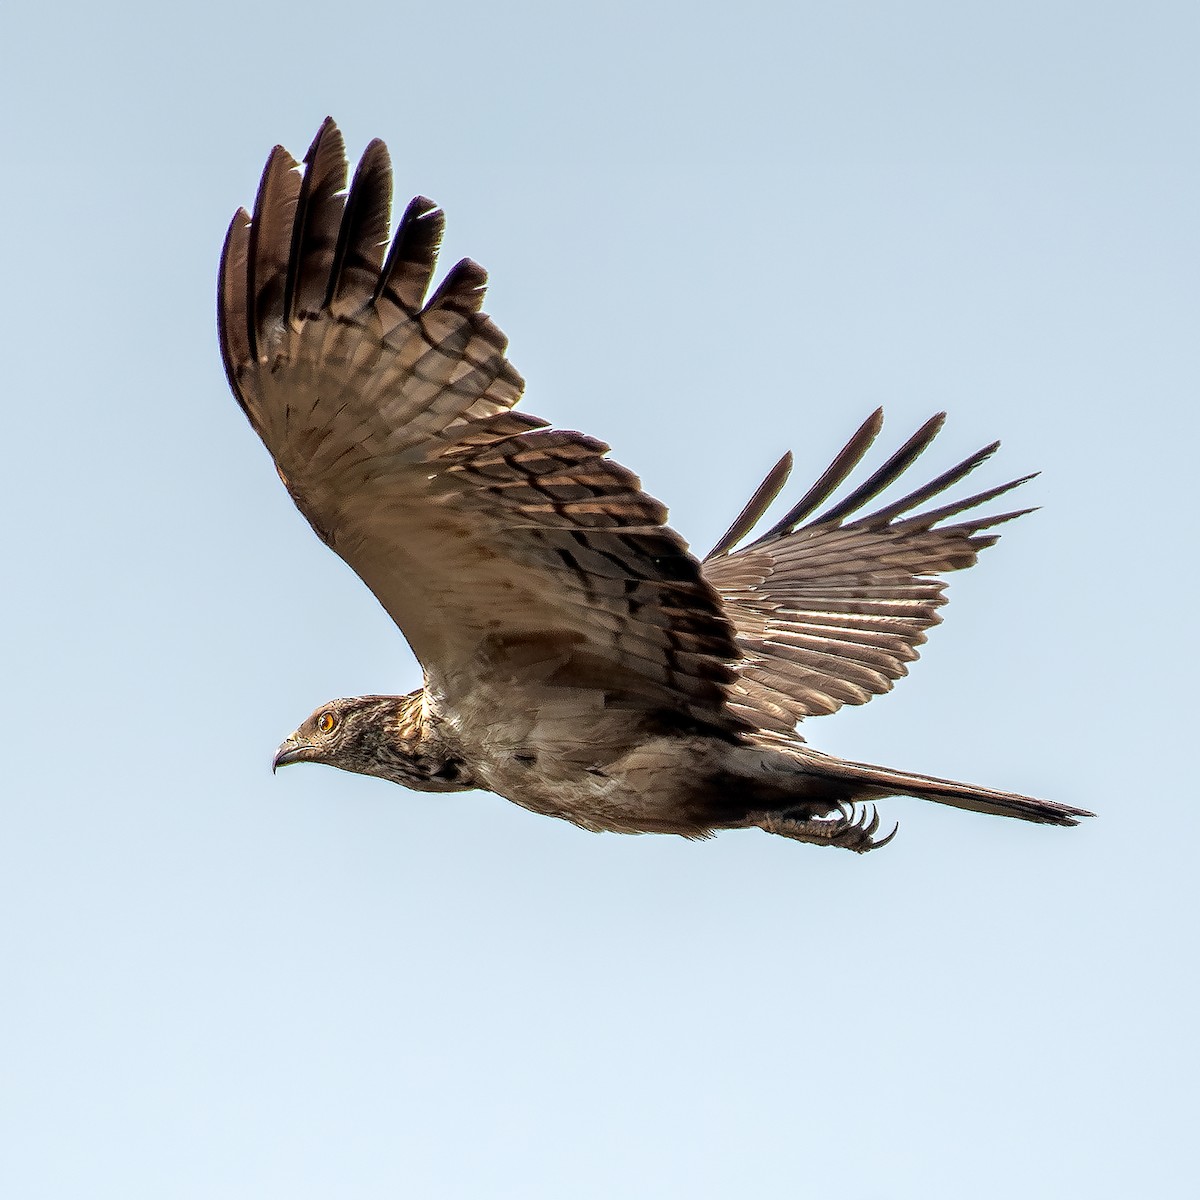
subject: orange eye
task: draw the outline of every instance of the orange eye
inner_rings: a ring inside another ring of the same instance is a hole
[[[321,714],[317,721],[317,727],[320,732],[326,734],[330,733],[334,728],[336,724],[336,720],[333,714],[327,711]]]

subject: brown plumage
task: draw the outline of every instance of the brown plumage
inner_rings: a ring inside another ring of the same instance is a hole
[[[1023,479],[930,509],[926,503],[963,479],[997,448],[991,445],[899,500],[862,516],[862,509],[902,475],[935,438],[944,416],[934,417],[865,481],[836,498],[881,429],[882,413],[873,413],[808,493],[762,537],[742,546],[786,481],[792,458],[782,459],[702,565],[666,522],[666,509],[598,441],[514,411],[524,384],[505,357],[506,339],[480,310],[486,275],[468,259],[455,266],[429,298],[443,214],[425,198],[413,199],[388,245],[391,173],[386,147],[371,142],[348,189],[343,137],[327,119],[301,165],[276,146],[264,171],[253,216],[239,210],[226,237],[219,283],[220,342],[231,386],[298,507],[321,538],[357,572],[400,627],[424,669],[425,687],[409,696],[337,700],[317,710],[279,750],[275,765],[314,760],[432,792],[482,788],[589,829],[704,836],[719,828],[757,827],[795,839],[863,851],[883,844],[871,801],[898,793],[1043,823],[1073,825],[1086,811],[1018,795],[841,760],[814,751],[795,733],[796,722],[887,691],[907,669],[945,597],[938,573],[970,566],[1014,512],[958,518],[1019,485]]]

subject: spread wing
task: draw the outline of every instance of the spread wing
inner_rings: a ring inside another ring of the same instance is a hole
[[[486,275],[468,259],[455,266],[428,299],[443,215],[425,198],[412,200],[388,246],[392,168],[380,141],[368,146],[348,191],[344,142],[334,123],[327,119],[300,166],[279,146],[266,164],[253,215],[236,213],[225,243],[219,283],[220,342],[231,386],[298,507],[321,538],[355,570],[397,622],[427,672],[447,688],[490,671],[500,678],[537,669],[549,681],[603,687],[633,703],[669,709],[732,729],[741,726],[725,704],[739,650],[719,599],[681,538],[665,524],[666,508],[643,492],[636,475],[606,457],[608,446],[583,434],[549,429],[543,420],[513,411],[524,384],[505,356],[506,338],[480,310]]]
[[[845,704],[861,704],[886,691],[908,670],[945,600],[942,572],[968,567],[999,536],[986,531],[1031,509],[943,524],[1033,478],[1028,476],[939,507],[922,509],[926,502],[962,480],[997,449],[995,442],[899,500],[861,516],[860,511],[905,472],[939,432],[946,414],[934,416],[891,458],[850,493],[815,516],[859,464],[882,427],[882,409],[867,420],[807,494],[764,535],[737,551],[733,548],[753,529],[784,485],[791,468],[790,453],[778,463],[704,563],[704,574],[722,596],[743,656],[730,706],[762,728],[789,733],[804,716],[832,713]]]

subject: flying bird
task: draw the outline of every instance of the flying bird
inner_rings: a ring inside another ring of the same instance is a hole
[[[832,757],[806,745],[796,724],[887,691],[913,661],[944,600],[943,572],[971,566],[1001,524],[1028,510],[983,516],[977,511],[1030,477],[930,506],[994,453],[994,443],[881,508],[870,503],[905,474],[939,432],[945,414],[936,415],[857,485],[847,483],[883,426],[881,410],[870,415],[808,491],[773,525],[748,541],[787,480],[793,459],[783,456],[703,562],[667,523],[667,509],[597,440],[516,410],[524,381],[506,358],[507,339],[481,309],[487,275],[463,259],[430,294],[444,214],[427,198],[412,199],[390,240],[391,164],[383,142],[369,144],[350,183],[343,137],[327,119],[300,164],[279,145],[266,162],[252,215],[239,209],[228,230],[218,279],[219,339],[231,388],[293,499],[318,536],[360,576],[402,631],[423,669],[424,687],[407,695],[337,699],[321,706],[278,748],[274,766],[315,761],[430,792],[488,789],[528,809],[592,830],[704,837],[718,830],[754,827],[800,841],[863,852],[886,844],[874,801],[899,794],[1044,824],[1074,825],[1087,811],[1031,797]]]

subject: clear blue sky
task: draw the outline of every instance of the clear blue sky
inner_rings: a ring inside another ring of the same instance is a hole
[[[267,3],[12,7],[0,21],[4,110],[4,692],[6,741],[0,843],[0,1193],[13,1198],[646,1197],[890,1200],[1182,1197],[1193,1194],[1197,1071],[1195,698],[1199,13],[1193,3],[363,4]],[[417,796],[381,782],[308,767],[271,777],[273,747],[324,698],[416,687],[417,667],[369,594],[296,515],[227,390],[216,349],[212,299],[220,239],[276,140],[301,153],[328,112],[357,152],[375,135],[390,142],[402,195],[431,194],[449,211],[446,263],[469,253],[493,272],[489,309],[509,335],[533,413],[605,437],[705,550],[784,448],[795,450],[803,486],[870,409],[884,403],[894,439],[942,407],[952,416],[931,468],[1003,437],[984,483],[1041,468],[1026,497],[1040,506],[952,587],[946,622],[893,695],[806,727],[820,749],[1084,804],[1102,819],[1066,832],[893,801],[901,835],[884,853],[861,859],[743,832],[705,842],[590,835],[483,795]]]

